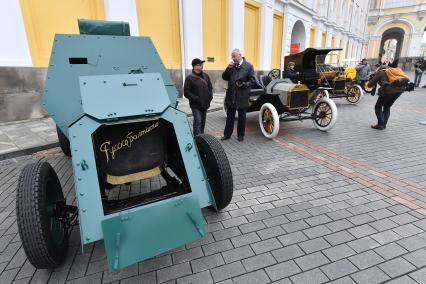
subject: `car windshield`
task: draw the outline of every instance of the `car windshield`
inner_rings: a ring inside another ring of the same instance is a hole
[[[329,53],[325,55],[317,55],[316,58],[316,71],[319,73],[339,70],[341,67],[339,61],[339,55],[335,53]]]

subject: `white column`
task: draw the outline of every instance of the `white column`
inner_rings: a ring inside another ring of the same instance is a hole
[[[1,37],[0,52],[0,66],[32,66],[32,62],[23,19],[20,8],[19,1],[0,1],[0,33]]]
[[[138,22],[136,4],[135,0],[105,0],[105,11],[107,20],[128,22],[130,27],[130,32],[132,36],[139,36],[138,26]]]
[[[261,7],[261,18],[260,23],[261,21],[260,38],[260,63],[259,70],[271,70],[271,55],[272,51],[273,29],[273,10],[274,0],[264,0]]]
[[[318,26],[316,30],[315,43],[315,47],[321,47],[322,37],[323,30],[319,27]]]
[[[244,55],[244,8],[245,8],[244,4],[244,0],[231,0],[233,1],[228,1],[229,5],[229,13],[228,17],[229,21],[229,37],[228,44],[229,55],[233,49],[237,48],[241,50]],[[190,3],[197,2],[198,1],[194,1]]]
[[[183,46],[180,48],[184,49],[184,65],[186,69],[192,69],[191,62],[194,58],[203,58],[203,47],[202,6],[202,1],[182,0],[182,11],[183,15],[182,19],[183,31]]]

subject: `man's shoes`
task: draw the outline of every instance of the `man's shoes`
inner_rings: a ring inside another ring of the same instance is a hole
[[[386,126],[375,124],[377,125],[371,125],[371,128],[379,130],[383,130],[387,127]]]
[[[230,139],[230,136],[223,136],[219,139],[223,141],[226,140]]]
[[[241,135],[239,138],[238,136],[238,141],[242,142],[244,139],[243,135],[242,137]]]

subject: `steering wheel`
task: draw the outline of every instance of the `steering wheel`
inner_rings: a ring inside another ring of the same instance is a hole
[[[280,73],[281,73],[280,69],[273,69],[267,74],[269,75],[267,75],[270,80],[276,79],[280,78]]]

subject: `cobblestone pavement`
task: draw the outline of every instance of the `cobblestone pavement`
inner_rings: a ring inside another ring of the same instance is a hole
[[[26,259],[17,231],[15,212],[15,189],[20,169],[34,159],[43,158],[52,163],[60,178],[68,201],[74,201],[72,172],[69,159],[64,157],[58,148],[0,162],[0,283],[213,283],[320,283],[324,282],[343,283],[426,283],[426,126],[418,123],[426,118],[426,92],[422,89],[402,96],[396,103],[387,129],[383,131],[372,130],[369,125],[375,122],[373,108],[376,97],[366,96],[358,106],[348,105],[343,98],[336,100],[340,116],[335,127],[327,134],[314,129],[311,121],[282,123],[279,135],[274,141],[263,138],[258,128],[257,113],[249,114],[245,142],[238,142],[235,137],[222,143],[232,164],[235,188],[232,204],[220,213],[203,210],[209,233],[204,239],[149,260],[131,266],[116,273],[107,273],[103,242],[85,246],[84,254],[80,250],[78,227],[73,230],[70,249],[65,264],[54,271],[34,269]],[[220,137],[225,120],[221,111],[208,114],[208,132]]]

